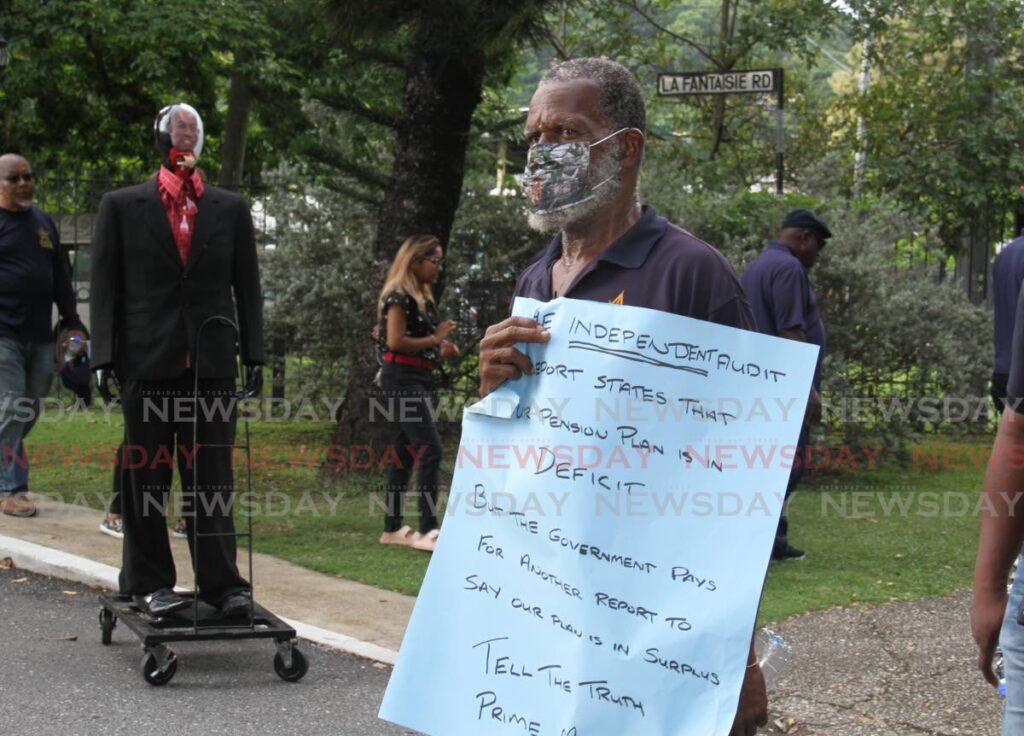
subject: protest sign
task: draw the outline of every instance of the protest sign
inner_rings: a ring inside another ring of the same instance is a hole
[[[549,327],[549,344],[520,346],[534,362],[535,374],[507,384],[467,410],[444,525],[380,711],[380,717],[434,736],[623,736],[726,736],[732,725],[766,568],[814,372],[817,347],[641,308],[564,299],[545,303],[517,298],[513,310]]]

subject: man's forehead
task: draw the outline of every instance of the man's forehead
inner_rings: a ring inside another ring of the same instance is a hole
[[[600,104],[601,92],[601,85],[594,80],[586,79],[572,79],[574,80],[542,82],[532,97],[527,118],[527,126],[543,124],[553,120],[579,120],[595,124],[604,122]]]
[[[0,156],[0,170],[5,172],[15,170],[30,171],[30,167],[27,160],[20,156],[9,154]]]
[[[197,121],[195,116],[189,111],[183,108],[178,108],[172,113],[171,120],[172,124],[176,123],[176,122],[184,124],[193,124]]]

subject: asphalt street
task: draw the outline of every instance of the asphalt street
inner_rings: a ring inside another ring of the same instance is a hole
[[[12,569],[0,569],[0,733],[24,736],[92,736],[96,734],[176,734],[215,735],[255,733],[267,736],[282,734],[365,736],[413,734],[376,719],[376,715],[391,667],[301,642],[300,647],[310,660],[309,674],[299,683],[284,682],[273,670],[274,645],[269,641],[213,642],[182,642],[171,645],[180,662],[174,679],[162,688],[146,684],[139,671],[142,649],[135,635],[123,625],[116,626],[110,647],[101,645],[96,589]]]

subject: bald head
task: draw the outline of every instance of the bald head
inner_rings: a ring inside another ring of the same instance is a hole
[[[0,208],[12,211],[24,211],[29,209],[32,205],[35,189],[34,177],[28,161],[20,155],[11,153],[0,156]]]

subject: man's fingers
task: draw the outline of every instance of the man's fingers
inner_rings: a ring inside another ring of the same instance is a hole
[[[550,337],[550,333],[533,320],[525,317],[510,317],[488,328],[484,337],[480,343],[480,359],[481,395],[485,396],[498,385],[504,381],[518,378],[524,373],[532,373],[532,363],[528,357],[513,346],[518,343],[531,343],[546,342]]]
[[[492,347],[496,348],[514,344],[518,342],[545,342],[549,337],[550,333],[535,321],[525,317],[511,317],[488,328],[481,342],[481,350]]]
[[[550,336],[549,332],[539,327],[533,327],[513,325],[509,325],[501,331],[490,333],[481,340],[481,351],[506,347],[522,342],[529,343],[535,343],[546,342]]]
[[[532,363],[527,355],[512,347],[489,351],[487,361],[489,365],[511,365],[516,367],[523,373],[532,373]]]

